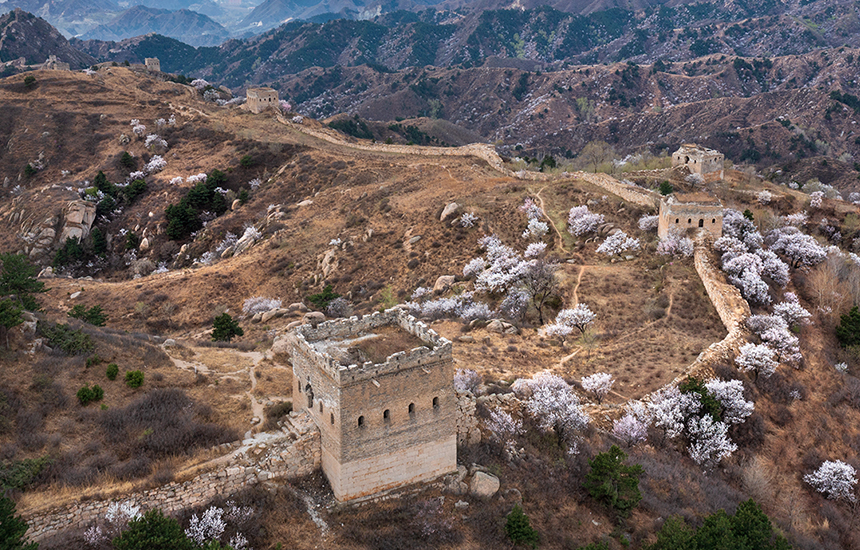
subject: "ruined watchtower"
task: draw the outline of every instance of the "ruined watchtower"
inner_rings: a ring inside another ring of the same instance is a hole
[[[287,345],[291,355],[294,379],[293,398],[296,410],[308,410],[321,432],[322,466],[336,497],[342,501],[366,498],[389,489],[433,479],[456,470],[456,398],[453,387],[453,366],[450,342],[402,310],[392,309],[381,313],[298,327],[287,336]]]
[[[705,228],[717,239],[722,235],[723,218],[722,213],[723,207],[719,199],[703,192],[685,194],[674,194],[662,199],[660,205],[658,223],[658,236],[662,239],[666,238],[670,232],[685,233],[688,229]]]
[[[260,113],[269,107],[278,107],[278,103],[279,99],[277,91],[271,88],[266,87],[264,88],[250,88],[246,90],[247,105],[249,110],[254,113]]]
[[[145,65],[148,71],[155,72],[161,72],[160,65],[160,60],[157,58],[145,58]]]
[[[705,181],[714,181],[723,179],[724,175],[724,155],[714,150],[699,146],[695,144],[683,144],[672,156],[672,167],[686,166],[692,174],[697,174],[703,177]]]
[[[66,71],[70,70],[70,65],[71,64],[59,61],[56,55],[49,55],[48,59],[42,64],[42,68],[46,70],[61,70]]]

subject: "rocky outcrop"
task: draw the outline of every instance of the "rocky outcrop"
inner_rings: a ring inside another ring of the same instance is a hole
[[[456,423],[458,445],[475,445],[480,443],[482,437],[478,422],[476,415],[476,400],[474,395],[470,392],[466,391],[461,393],[457,391],[457,400]]]
[[[76,200],[68,203],[64,210],[63,215],[64,221],[60,237],[59,244],[63,243],[69,238],[73,238],[82,241],[89,236],[91,228],[96,216],[96,204],[92,202],[81,200]]]

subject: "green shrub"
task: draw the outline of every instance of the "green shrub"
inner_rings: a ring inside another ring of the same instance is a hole
[[[34,87],[36,83],[36,78],[32,75],[26,75],[23,81],[25,87],[30,88]]]
[[[86,406],[91,402],[100,401],[103,397],[104,393],[102,388],[98,385],[94,385],[91,389],[88,384],[79,389],[76,395],[82,406]]]
[[[244,168],[248,168],[252,167],[256,164],[252,156],[247,154],[240,158],[240,166]]]
[[[39,458],[16,460],[18,461],[4,461],[0,462],[0,487],[3,491],[12,490],[22,491],[28,488],[45,467],[52,462],[50,456],[44,456]],[[1,544],[0,548],[4,548]]]
[[[137,160],[130,154],[126,151],[124,151],[121,156],[119,160],[119,165],[123,168],[130,172],[136,169],[137,165]]]
[[[0,333],[6,344],[7,349],[9,348],[8,335],[8,330],[23,323],[22,310],[18,303],[11,299],[4,299],[0,301]]]
[[[91,352],[96,348],[90,337],[82,331],[73,329],[70,326],[51,322],[39,321],[37,324],[37,332],[42,336],[46,338],[50,347],[56,349],[62,350],[65,354],[70,356],[83,354]]]
[[[57,251],[52,262],[53,267],[58,268],[81,262],[85,256],[85,251],[76,238],[68,237],[65,242],[62,248]]]
[[[373,134],[365,122],[356,114],[353,119],[343,119],[334,121],[329,123],[328,126],[332,128],[354,137],[364,139],[373,139]]]
[[[249,199],[249,194],[247,190],[247,189],[242,188],[244,189],[241,189],[237,197],[240,202],[241,206],[242,205],[246,204]]]
[[[144,373],[139,370],[135,370],[126,372],[125,377],[125,382],[128,387],[133,388],[138,388],[143,385],[144,379]]]
[[[114,550],[195,550],[195,544],[186,535],[176,519],[165,517],[160,509],[151,509],[140,518],[129,521],[127,528],[117,537],[112,541]]]
[[[213,325],[212,340],[215,341],[231,341],[234,336],[242,336],[245,332],[229,314],[223,313],[214,319]]]
[[[113,196],[116,194],[116,186],[109,182],[105,174],[101,171],[99,171],[93,180],[92,185],[96,187],[100,191],[106,195]]]
[[[128,232],[126,236],[126,240],[125,249],[128,250],[133,250],[137,249],[140,243],[140,238],[133,232]]]
[[[91,231],[91,241],[93,254],[100,256],[104,256],[107,251],[107,240],[103,232],[97,227],[93,227]]]
[[[329,284],[324,287],[323,291],[317,294],[309,295],[305,298],[318,309],[323,310],[327,307],[330,302],[342,295],[333,292],[333,286]]]
[[[26,542],[26,533],[29,528],[27,522],[20,517],[15,515],[16,510],[14,501],[4,496],[0,495],[0,543],[4,550],[38,550],[38,543]]]
[[[25,309],[29,311],[35,311],[39,309],[39,304],[31,294],[47,292],[44,284],[36,279],[39,268],[31,264],[25,254],[1,253],[0,258],[3,267],[0,273],[0,296],[12,296]]]
[[[663,195],[668,195],[673,193],[674,189],[672,185],[667,181],[665,180],[660,183],[659,188],[659,192]]]
[[[86,368],[100,364],[102,360],[97,354],[87,358],[86,363]]]
[[[860,344],[860,311],[857,306],[853,306],[848,314],[840,316],[840,325],[836,327],[835,332],[837,339],[842,347],[856,346]]]
[[[132,205],[137,198],[147,191],[147,184],[145,180],[141,179],[136,179],[123,189],[123,193],[125,197],[127,204]]]
[[[38,169],[37,171],[32,165],[28,163],[25,167],[24,170],[24,175],[29,178],[33,176],[38,173]]]
[[[199,218],[199,211],[210,211],[219,216],[229,209],[224,196],[215,189],[226,183],[226,175],[221,171],[216,169],[209,173],[205,182],[200,182],[187,192],[178,204],[170,204],[165,211],[168,224],[166,232],[171,239],[177,240],[186,237],[203,226]]]
[[[627,454],[620,450],[617,446],[613,445],[608,452],[597,454],[589,463],[591,470],[586,476],[584,486],[593,498],[614,509],[622,516],[628,515],[631,509],[636,506],[642,497],[638,487],[639,478],[644,470],[640,465],[627,466],[622,463],[627,459]]]
[[[532,548],[536,548],[539,541],[539,535],[535,529],[531,527],[529,518],[524,513],[520,505],[515,505],[512,510],[507,516],[507,520],[505,526],[505,532],[507,536],[514,544],[528,546]]]
[[[106,321],[108,318],[99,305],[96,305],[88,309],[83,305],[78,304],[72,308],[72,310],[68,312],[68,316],[82,320],[92,325],[101,327],[105,326]]]
[[[109,380],[113,381],[117,378],[119,371],[119,366],[115,363],[110,363],[107,367],[106,372],[106,376]]]

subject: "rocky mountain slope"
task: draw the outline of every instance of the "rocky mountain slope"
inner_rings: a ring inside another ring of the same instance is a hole
[[[92,64],[95,60],[90,56],[70,46],[65,37],[43,19],[20,9],[16,9],[0,16],[0,62],[6,62],[22,58],[26,64],[37,64],[42,63],[51,55],[56,55],[59,61],[69,63],[72,68],[78,69]]]

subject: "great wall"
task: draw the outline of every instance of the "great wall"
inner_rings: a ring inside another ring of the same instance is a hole
[[[289,414],[277,432],[260,434],[255,438],[221,447],[226,454],[200,465],[182,481],[175,481],[156,488],[98,499],[71,502],[60,506],[21,510],[22,516],[31,524],[30,539],[37,542],[63,529],[82,528],[103,518],[109,506],[115,502],[131,503],[144,509],[157,507],[168,513],[203,505],[218,495],[228,495],[246,486],[261,483],[283,482],[312,473],[321,467],[321,435],[307,411]],[[708,376],[717,364],[730,364],[738,349],[750,336],[743,323],[750,314],[749,306],[736,287],[728,283],[711,261],[711,235],[700,230],[695,237],[694,265],[709,298],[727,331],[726,338],[710,345],[670,384],[674,385],[691,375]],[[580,172],[557,175],[509,170],[490,145],[474,144],[456,148],[446,148],[350,143],[327,131],[301,127],[300,131],[335,144],[368,151],[435,156],[473,156],[484,160],[493,168],[511,177],[540,181],[584,180],[626,200],[642,206],[656,207],[660,204],[656,193],[617,180],[607,175]],[[481,438],[475,411],[476,398],[470,394],[457,394],[455,421],[458,444],[478,443]],[[597,412],[615,416],[622,410],[620,405],[597,405],[587,407],[593,417]],[[335,335],[337,324],[324,323],[317,332]],[[503,395],[505,404],[517,407],[517,399]],[[301,126],[277,116],[280,122],[296,127]],[[371,315],[359,321],[374,324]],[[422,322],[415,330],[427,330]]]

